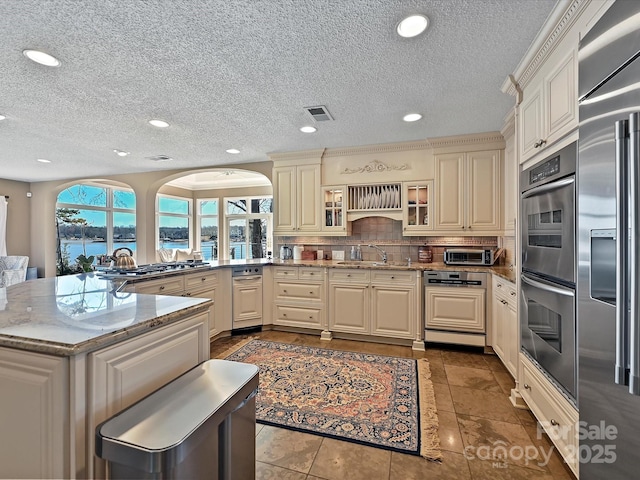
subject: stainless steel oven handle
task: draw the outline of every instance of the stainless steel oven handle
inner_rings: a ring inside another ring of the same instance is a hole
[[[640,197],[639,187],[640,177],[640,112],[635,112],[629,116],[629,133],[630,137],[629,152],[630,193],[629,197],[630,229],[631,233],[630,258],[630,280],[629,290],[630,310],[629,317],[630,323],[629,362],[630,366],[629,385],[629,392],[634,395],[640,395],[640,329],[639,320],[640,309],[638,289],[640,285],[640,259],[638,253],[638,241],[640,237],[640,212],[637,207]],[[618,238],[622,237],[619,233]]]
[[[538,289],[553,293],[559,294],[560,295],[574,297],[575,294],[573,290],[567,289],[546,284],[532,279],[523,274],[522,273],[521,279],[523,282]]]
[[[550,191],[573,184],[575,181],[575,176],[565,178],[543,185],[533,188],[522,193],[522,198],[529,198],[529,197]]]
[[[628,275],[627,277],[629,252],[628,236],[619,232],[627,232],[629,227],[628,221],[629,171],[629,166],[627,145],[628,135],[628,120],[615,121],[616,188],[617,213],[616,218],[616,263],[617,267],[616,282],[616,348],[615,383],[621,385],[627,385],[628,380],[627,373],[629,362],[629,330],[627,306],[629,302],[628,294],[629,290]]]

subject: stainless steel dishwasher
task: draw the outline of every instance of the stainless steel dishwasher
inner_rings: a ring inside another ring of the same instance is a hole
[[[257,328],[262,326],[263,320],[263,284],[262,279],[263,267],[252,265],[241,266],[233,267],[232,273],[233,283],[232,316],[233,320],[232,331]]]
[[[424,282],[425,342],[449,343],[484,347],[486,343],[486,273],[454,271],[424,271]]]

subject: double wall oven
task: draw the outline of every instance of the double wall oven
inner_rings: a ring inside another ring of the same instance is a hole
[[[577,146],[574,142],[522,172],[520,180],[521,192],[521,223],[522,265],[521,288],[521,343],[523,351],[536,363],[575,401],[577,388],[576,325],[575,304],[576,260],[575,209],[576,188],[575,181]]]

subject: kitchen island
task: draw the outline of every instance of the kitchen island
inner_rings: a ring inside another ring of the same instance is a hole
[[[95,478],[104,476],[104,463],[94,456],[94,432],[96,425],[209,358],[209,309],[212,303],[209,299],[118,292],[116,283],[90,273],[28,281],[0,290],[0,422],[3,447],[0,451],[0,478]]]

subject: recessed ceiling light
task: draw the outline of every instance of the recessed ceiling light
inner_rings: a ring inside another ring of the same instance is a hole
[[[113,151],[119,156],[123,157],[129,155],[130,153],[131,152],[121,151],[123,150],[114,149]]]
[[[233,149],[233,148],[231,149],[227,149],[226,152],[230,154],[238,154],[241,152],[237,149]]]
[[[161,128],[165,128],[169,126],[169,123],[166,122],[162,120],[157,119],[153,119],[148,121],[148,123],[156,127]]]
[[[6,119],[6,116],[2,114],[0,114],[0,121]]]
[[[23,53],[26,57],[35,62],[43,65],[52,67],[56,67],[60,65],[60,61],[56,58],[46,53],[36,50],[32,50],[28,49],[23,51]]]
[[[428,17],[418,14],[409,16],[398,23],[397,28],[397,33],[401,36],[407,38],[415,37],[425,31],[428,26],[429,22]]]
[[[304,126],[300,128],[300,131],[304,133],[313,133],[317,131],[317,130],[315,127],[311,126]]]
[[[421,119],[422,117],[422,115],[418,113],[412,113],[404,116],[403,119],[406,122],[414,122]]]
[[[41,163],[51,163],[51,161],[47,159],[39,158],[36,160]]]

